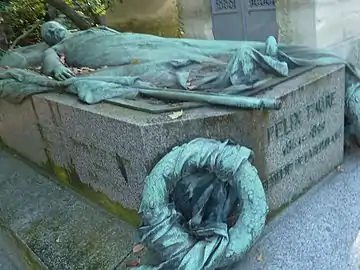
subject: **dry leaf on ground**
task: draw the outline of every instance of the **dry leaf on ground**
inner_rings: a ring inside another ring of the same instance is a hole
[[[183,110],[179,111],[178,111],[170,114],[169,117],[174,120],[175,119],[179,118],[180,117],[184,114]]]
[[[261,252],[257,257],[258,258],[256,258],[258,262],[264,262],[264,256]]]
[[[138,244],[134,246],[132,250],[133,253],[138,253],[142,251],[145,247],[145,246],[141,244]]]
[[[137,259],[129,261],[126,263],[126,267],[136,267],[141,265],[140,260],[140,258],[137,258]]]

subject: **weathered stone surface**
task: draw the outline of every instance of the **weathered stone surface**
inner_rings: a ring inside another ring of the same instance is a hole
[[[260,171],[266,182],[268,200],[271,209],[275,209],[301,193],[340,164],[343,158],[344,132],[344,111],[345,77],[344,68],[333,67],[332,71],[329,67],[317,69],[282,84],[263,96],[281,96],[283,104],[282,110],[269,114],[264,135],[263,142],[263,151],[258,152],[261,156],[264,155],[264,170],[259,166]]]
[[[297,44],[301,44],[312,47],[323,48],[329,49],[353,64],[360,66],[360,59],[358,51],[360,40],[360,31],[358,26],[360,22],[360,2],[355,0],[276,0],[277,17],[276,16],[279,27],[279,42],[284,43]]]
[[[9,229],[4,226],[0,219],[0,269],[9,270],[30,270],[35,269],[42,270],[46,270],[48,269],[24,243]]]
[[[276,18],[278,26],[279,32],[278,38],[280,43],[295,44],[301,44],[313,47],[317,46],[316,45],[316,30],[315,13],[314,9],[316,0],[277,0],[276,3]]]
[[[32,98],[48,159],[61,179],[64,173],[69,177],[75,177],[78,181],[73,184],[85,183],[94,190],[106,195],[126,208],[137,209],[141,196],[143,183],[146,176],[160,159],[175,146],[199,137],[207,137],[221,140],[231,139],[242,145],[252,148],[256,154],[255,163],[266,187],[270,206],[272,210],[287,202],[304,191],[307,187],[329,172],[341,162],[343,154],[344,85],[344,68],[340,66],[331,66],[316,69],[280,84],[264,95],[271,97],[280,97],[283,101],[283,109],[279,111],[252,111],[240,110],[236,111],[223,108],[202,108],[187,110],[179,119],[171,119],[168,113],[158,114],[151,114],[115,106],[105,103],[90,106],[79,103],[74,96],[51,94],[36,95]],[[315,103],[324,101],[328,107],[325,112],[313,116]],[[3,127],[0,131],[8,130],[9,134],[18,134],[19,129],[11,127]],[[286,135],[274,140],[275,132],[290,132]],[[279,129],[281,125],[276,128],[276,123],[286,123],[286,131]],[[17,112],[14,108],[14,119],[17,114],[26,114],[19,106]],[[305,165],[294,168],[289,163],[305,163]],[[302,119],[299,125],[295,116],[301,112]],[[124,208],[121,213],[125,217],[131,214]],[[293,131],[288,131],[289,122],[293,121]],[[307,109],[311,115],[311,119],[307,120]],[[272,135],[268,143],[268,131]],[[314,139],[307,138],[314,133]],[[39,146],[38,152],[45,151]],[[306,161],[297,159],[303,156]],[[30,155],[22,153],[31,159]],[[1,108],[1,115],[5,113]]]
[[[212,24],[211,5],[209,0],[201,0],[197,1],[187,0],[176,0],[180,10],[180,18],[182,25],[184,33],[184,37],[191,38],[210,39],[214,39],[212,28]]]
[[[34,252],[49,269],[69,270],[80,269],[112,269],[127,257],[136,240],[136,231],[114,216],[107,213],[100,208],[81,198],[66,188],[59,185],[5,152],[0,151],[0,217],[3,221],[4,225],[16,233],[21,240]],[[2,242],[1,233],[0,229],[0,241]]]
[[[15,106],[0,99],[0,133],[1,143],[11,146],[15,150],[39,165],[41,165],[47,162],[47,158],[44,150],[45,146],[39,131],[38,122],[34,113],[32,100],[30,99],[19,105]]]
[[[177,2],[172,0],[151,0],[145,2],[141,0],[124,0],[122,1],[113,1],[111,4],[111,8],[107,10],[106,19],[107,25],[123,32],[132,32],[152,34],[168,37],[180,37],[180,28],[179,12]]]
[[[106,19],[107,25],[121,31],[126,31],[153,34],[170,37],[177,37],[181,36],[191,38],[213,39],[210,1],[206,0],[195,1],[187,0],[151,0],[145,2],[141,0],[124,0],[121,2],[117,1],[113,1],[111,9],[107,10]]]

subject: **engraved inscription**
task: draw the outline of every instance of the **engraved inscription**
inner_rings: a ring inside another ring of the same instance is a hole
[[[275,0],[249,0],[249,7],[251,8],[255,8],[270,7],[274,7],[275,5]]]
[[[291,134],[297,131],[305,124],[315,119],[320,115],[325,113],[331,109],[335,104],[335,98],[336,92],[333,92],[326,95],[319,98],[319,99],[303,108],[298,110],[283,118],[279,120],[267,129],[267,139],[269,145],[277,140],[282,139]],[[313,137],[315,133],[318,133],[322,126],[319,123],[320,127],[313,127],[311,133]],[[307,140],[305,139],[298,139],[301,140]]]
[[[292,157],[288,163],[271,173],[268,179],[268,184],[270,185],[290,175],[298,168],[306,164],[317,155],[329,147],[333,143],[342,137],[342,128],[330,136],[323,139],[318,143],[309,147],[309,141],[312,141],[323,134],[326,129],[327,122],[324,120],[318,120],[320,116],[329,112],[336,104],[336,92],[332,92],[322,96],[313,102],[304,107],[299,109],[269,126],[267,130],[268,144],[275,143],[281,140],[281,153],[285,159],[291,153],[296,153],[295,151],[304,147],[307,147],[306,151],[302,150],[300,156]]]
[[[215,0],[215,10],[216,12],[223,11],[232,10],[236,9],[236,0]]]
[[[329,109],[333,107],[335,104],[335,98],[336,92],[332,92],[332,93],[322,97],[315,102],[311,104],[306,107],[307,113],[307,119],[310,120],[315,118],[320,114],[321,114],[325,112]]]
[[[285,142],[285,146],[282,148],[282,152],[285,157],[287,155],[297,148],[310,139],[313,139],[320,135],[323,130],[325,130],[326,123],[327,122],[323,121],[321,123],[317,123],[311,126],[309,133],[307,133],[301,136],[294,138],[289,139]]]
[[[298,168],[305,165],[316,156],[328,148],[332,144],[341,138],[342,134],[342,127],[337,132],[328,137],[327,137],[317,144],[315,145],[298,157],[289,162],[282,167],[271,174],[268,180],[268,186],[279,181],[289,175]]]
[[[267,129],[267,133],[268,141],[269,144],[274,141],[282,138],[288,135],[294,131],[300,128],[303,122],[302,123],[301,115],[301,111],[299,111],[293,113],[286,117],[281,119]]]

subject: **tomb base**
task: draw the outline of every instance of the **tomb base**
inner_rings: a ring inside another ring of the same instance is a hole
[[[198,137],[211,138],[221,140],[231,139],[239,144],[253,149],[255,156],[254,163],[258,170],[265,188],[270,209],[274,210],[295,198],[339,165],[343,161],[345,71],[343,66],[328,66],[314,69],[284,82],[261,94],[265,97],[276,97],[282,100],[282,110],[270,111],[236,110],[223,108],[205,107],[186,110],[177,118],[171,117],[172,113],[151,114],[105,103],[93,105],[85,105],[78,102],[75,96],[59,94],[45,94],[35,95],[21,105],[13,105],[0,100],[0,134],[2,143],[37,164],[55,173],[58,179],[74,187],[85,195],[93,199],[130,222],[135,220],[135,210],[139,206],[144,180],[156,163],[175,146],[182,144]]]

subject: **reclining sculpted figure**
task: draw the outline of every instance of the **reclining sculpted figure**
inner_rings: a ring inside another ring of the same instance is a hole
[[[135,77],[159,87],[178,88],[188,89],[190,81],[193,89],[210,89],[214,87],[220,87],[224,88],[234,85],[247,84],[257,80],[262,77],[259,71],[273,71],[279,75],[286,76],[288,71],[286,63],[277,60],[271,56],[276,56],[277,50],[275,38],[271,38],[265,43],[245,43],[222,41],[216,41],[164,38],[151,35],[118,32],[106,27],[99,27],[71,34],[61,25],[55,22],[47,22],[42,27],[42,35],[46,43],[51,47],[45,51],[43,66],[44,73],[57,79],[63,80],[73,76],[72,72],[61,63],[58,55],[63,55],[67,64],[74,67],[87,67],[95,69],[100,69],[104,67],[111,68],[97,74]],[[228,80],[219,81],[219,73],[224,73],[228,67],[237,69],[228,71]]]
[[[276,77],[286,77],[291,69],[307,66],[320,66],[345,63],[347,67],[347,101],[356,95],[359,84],[359,73],[354,67],[335,55],[325,50],[314,49],[303,46],[278,44],[273,37],[269,37],[266,42],[224,41],[167,38],[150,35],[131,33],[122,33],[106,27],[96,27],[72,33],[59,23],[52,21],[42,25],[41,33],[44,41],[49,47],[40,52],[42,71],[45,76],[22,69],[14,69],[0,70],[0,97],[25,96],[34,93],[60,90],[76,94],[86,103],[94,103],[114,97],[133,98],[139,93],[146,92],[154,96],[178,99],[180,94],[185,101],[200,101],[237,107],[278,109],[280,105],[271,100],[263,100],[254,98],[242,99],[254,89]],[[347,103],[347,115],[351,122],[359,122],[360,110],[356,101]],[[96,71],[78,76],[71,71],[72,67],[93,69]],[[23,68],[32,64],[22,61],[21,65],[12,67]],[[356,124],[355,130],[360,130],[360,124]],[[0,60],[0,66],[5,65]]]

